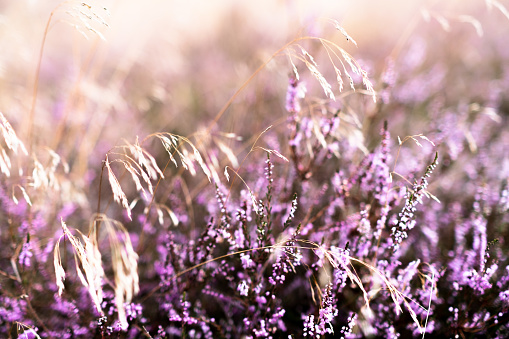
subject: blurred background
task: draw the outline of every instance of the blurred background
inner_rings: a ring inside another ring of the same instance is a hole
[[[449,119],[445,126],[457,126],[466,145],[474,154],[478,147],[469,125],[479,114],[502,127],[509,105],[506,92],[509,82],[507,36],[509,29],[509,16],[504,3],[495,1],[265,1],[249,2],[227,1],[66,1],[1,1],[0,7],[0,109],[28,145],[46,145],[67,159],[77,180],[94,174],[89,170],[102,162],[105,153],[124,139],[133,142],[155,132],[171,132],[186,136],[221,138],[226,133],[234,133],[245,141],[222,140],[237,155],[250,145],[250,139],[273,124],[275,133],[286,129],[285,95],[292,66],[286,50],[280,48],[297,37],[309,36],[329,39],[350,54],[368,73],[378,97],[376,105],[368,96],[348,92],[348,84],[344,88],[345,95],[341,98],[325,48],[315,41],[302,41],[289,47],[296,49],[303,47],[317,60],[320,71],[331,84],[338,100],[331,104],[354,115],[364,136],[359,141],[369,149],[378,143],[382,121],[387,119],[394,137],[423,133],[446,145],[447,141],[437,119]],[[327,99],[318,83],[304,66],[295,61],[308,90],[307,98]],[[223,114],[217,115],[236,91],[271,57],[270,61],[246,85]],[[356,42],[356,46],[334,27],[330,19],[336,20]],[[360,79],[354,78],[356,88],[361,89]]]

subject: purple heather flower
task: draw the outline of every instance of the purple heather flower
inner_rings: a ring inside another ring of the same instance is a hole
[[[352,333],[357,321],[357,315],[356,313],[352,313],[348,318],[348,322],[347,325],[342,327],[340,331],[341,335],[341,339],[344,339],[349,338]]]
[[[505,269],[505,274],[497,280],[497,287],[501,289],[504,288],[508,288],[509,278],[509,266],[506,266]]]
[[[287,90],[285,107],[287,111],[293,114],[299,113],[301,109],[300,105],[299,100],[305,97],[306,92],[306,88],[304,84],[294,77],[289,77],[289,84]]]
[[[322,300],[322,304],[320,309],[318,318],[315,320],[314,314],[310,314],[306,319],[304,325],[304,336],[309,336],[318,338],[323,335],[328,334],[333,334],[334,332],[332,325],[332,323],[338,314],[337,303],[333,293],[333,284],[328,284],[325,288]]]
[[[295,197],[292,201],[292,205],[290,210],[288,218],[291,219],[293,219],[295,217],[295,213],[297,208],[297,198],[295,195]]]
[[[315,327],[314,316],[315,315],[311,314],[307,316],[304,323],[303,335],[304,337],[308,336],[313,337],[318,336],[320,335],[315,332]]]
[[[20,319],[25,319],[26,301],[21,299],[15,298],[8,298],[10,297],[0,295],[0,319],[6,322],[14,322],[22,320]]]
[[[417,260],[410,262],[404,269],[400,270],[400,274],[398,275],[397,280],[401,287],[402,286],[409,286],[410,283],[413,278],[418,271],[418,268],[420,264],[420,260],[418,258]]]
[[[255,337],[260,338],[271,338],[273,337],[269,335],[269,332],[266,327],[268,325],[264,319],[261,319],[259,325],[261,327],[253,329],[253,331],[255,335]]]
[[[27,242],[23,244],[23,245],[19,255],[19,262],[23,267],[27,268],[31,266],[31,259],[33,255],[32,251],[31,242]]]
[[[506,307],[509,306],[509,290],[506,290],[499,293],[499,299],[505,303]]]
[[[269,184],[272,184],[273,182],[273,170],[274,166],[271,161],[269,156],[271,155],[269,154],[268,153],[268,158],[266,159],[265,176]]]
[[[267,302],[267,300],[265,296],[257,296],[255,299],[257,303],[261,306],[266,304]]]
[[[35,329],[28,329],[23,332],[23,333],[18,336],[18,339],[33,339],[40,338],[38,334],[33,330]]]
[[[368,221],[369,210],[369,206],[362,208],[360,212],[360,218],[361,216],[358,226],[358,230],[360,234],[367,237],[371,230],[371,226],[369,220]]]
[[[246,253],[241,253],[240,256],[242,264],[242,267],[243,265],[244,269],[248,269],[254,267],[255,265],[254,261],[251,258],[250,254]]]
[[[241,280],[243,281],[238,285],[237,290],[238,290],[240,295],[243,296],[248,296],[249,291],[249,287],[245,280]]]
[[[142,305],[133,303],[129,303],[131,304],[126,304],[124,305],[126,314],[129,320],[141,319],[142,315],[143,308]]]
[[[431,165],[428,166],[424,174],[421,178],[419,182],[415,181],[412,189],[407,192],[405,205],[403,209],[400,213],[396,222],[391,229],[392,238],[394,242],[393,247],[394,251],[398,250],[402,241],[408,237],[407,231],[412,230],[416,223],[414,215],[417,209],[416,207],[418,203],[422,203],[422,197],[428,185],[427,179],[436,167],[438,163],[438,153],[437,153]]]

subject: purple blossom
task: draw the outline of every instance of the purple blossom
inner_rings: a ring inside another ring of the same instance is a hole
[[[27,329],[21,334],[16,338],[21,339],[34,339],[39,338],[39,337],[35,330],[33,329]]]
[[[350,337],[357,322],[357,314],[353,313],[352,315],[348,317],[348,321],[347,325],[342,327],[340,331],[341,335],[341,338],[344,339],[350,338]]]
[[[334,332],[332,324],[337,316],[338,315],[337,302],[332,292],[332,285],[328,284],[325,288],[321,306],[319,310],[317,319],[315,321],[315,316],[311,314],[307,316],[304,325],[304,336],[308,336],[318,338],[323,335],[330,334],[334,334]]]
[[[27,268],[31,266],[31,259],[33,255],[32,250],[31,243],[29,242],[25,242],[27,243],[24,243],[20,252],[18,261],[23,267],[27,267]]]
[[[289,79],[289,84],[287,90],[285,107],[288,112],[292,114],[296,114],[300,112],[301,108],[299,100],[305,97],[306,92],[306,88],[303,82],[299,81],[297,78],[291,77]]]
[[[237,289],[240,295],[243,296],[248,296],[249,291],[249,287],[245,280],[242,280]]]
[[[406,200],[404,208],[399,214],[398,221],[391,227],[391,234],[394,241],[394,251],[398,250],[402,241],[408,237],[407,231],[413,229],[416,223],[414,215],[417,209],[416,207],[418,203],[422,203],[422,197],[428,185],[427,179],[436,167],[438,163],[438,153],[437,153],[431,165],[427,167],[425,174],[421,177],[420,182],[415,181],[412,189],[407,192]]]

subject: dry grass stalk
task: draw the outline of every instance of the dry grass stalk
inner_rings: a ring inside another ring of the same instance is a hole
[[[41,338],[34,329],[33,327],[23,323],[19,322],[15,322],[18,336],[18,338],[32,338],[41,339]]]
[[[347,77],[351,89],[355,92],[355,87],[353,79],[348,70],[361,77],[367,92],[376,103],[376,93],[366,71],[361,66],[349,53],[335,43],[326,39],[311,37],[303,37],[298,40],[319,40],[326,52],[333,67],[336,74],[336,78],[339,88],[340,93],[343,89],[343,74]],[[299,51],[291,47],[286,48],[294,72],[297,79],[299,79],[299,75],[296,67],[292,59],[294,57],[304,63],[310,72],[319,82],[326,96],[335,101],[335,97],[330,84],[319,70],[318,65],[312,56],[299,44],[296,41],[293,45],[297,46]],[[357,46],[356,42],[348,34],[335,20],[331,20],[335,27],[345,36],[347,40]],[[338,62],[342,67],[336,66]]]
[[[129,218],[131,218],[131,210],[126,196],[121,187],[119,182],[111,168],[110,163],[108,156],[106,156],[105,165],[108,171],[108,177],[109,181],[113,194],[114,199],[117,203],[121,204],[124,209],[126,209]]]
[[[11,173],[10,174],[11,163],[10,159],[6,152],[5,153],[5,149],[2,148],[1,150],[0,157],[0,171],[8,177],[10,177]]]
[[[16,133],[9,122],[0,111],[0,128],[3,138],[8,149],[12,150],[16,154],[18,154],[18,148],[24,155],[29,155],[22,141],[18,137]],[[11,160],[5,148],[0,145],[0,171],[8,177],[10,177],[11,173]],[[22,175],[22,172],[19,173]]]
[[[105,215],[99,214],[94,219],[91,226],[91,239],[95,238],[99,223],[104,226],[107,233],[111,252],[112,261],[112,265],[114,273],[114,280],[115,302],[117,307],[119,320],[123,329],[128,327],[124,303],[130,303],[132,299],[139,291],[139,279],[137,271],[137,267],[138,256],[134,250],[128,233],[124,226],[119,222],[108,218]]]
[[[59,242],[65,235],[69,240],[74,250],[74,255],[77,274],[81,282],[87,289],[97,310],[102,314],[101,304],[103,294],[102,287],[104,275],[104,271],[102,267],[101,255],[94,237],[87,237],[77,230],[83,240],[84,244],[76,237],[72,234],[62,219],[61,224],[63,230],[63,234],[56,243],[54,251],[54,262],[56,277],[56,283],[58,287],[58,294],[61,295],[64,289],[65,272],[62,265],[61,260]]]
[[[98,245],[98,225],[103,226],[108,238],[111,254],[114,279],[115,302],[117,307],[119,320],[123,329],[128,327],[124,303],[130,303],[134,295],[139,292],[139,279],[137,271],[138,256],[134,251],[128,232],[120,222],[108,218],[104,215],[96,215],[91,223],[88,237],[76,230],[80,234],[82,241],[73,235],[63,220],[61,221],[63,232],[54,249],[54,264],[59,296],[64,290],[65,271],[62,266],[59,245],[61,238],[67,236],[74,250],[74,255],[77,274],[81,282],[87,289],[97,310],[102,314],[101,303],[103,299],[103,283],[105,276],[102,264],[102,257]]]
[[[108,172],[109,183],[112,189],[114,201],[120,204],[126,211],[130,219],[131,217],[131,210],[135,206],[139,199],[135,198],[130,205],[127,197],[111,167],[111,163],[119,162],[130,175],[135,184],[136,190],[142,194],[146,201],[150,200],[146,193],[143,183],[144,182],[153,199],[155,190],[152,181],[164,179],[164,171],[166,167],[162,170],[158,165],[156,159],[146,150],[141,145],[137,137],[134,144],[125,141],[125,145],[114,148],[121,152],[108,152],[104,164]],[[170,161],[177,167],[179,166],[176,157],[177,156],[183,168],[189,171],[192,175],[196,175],[197,172],[194,164],[197,163],[210,182],[212,178],[219,179],[216,171],[204,161],[198,149],[187,138],[169,133],[157,133],[148,136],[145,140],[151,137],[155,137],[160,140],[170,158],[167,167]],[[168,209],[168,213],[175,225],[177,219],[173,212]],[[118,158],[110,160],[109,156],[117,156]],[[163,211],[158,209],[158,214],[161,215]],[[190,146],[190,151],[183,146]]]
[[[16,185],[13,187],[12,198],[14,203],[17,204],[18,204],[18,200],[15,195],[15,193],[14,191],[17,186],[22,193],[23,197],[29,206],[32,206],[32,204],[31,200],[26,191],[24,187],[20,185]]]
[[[143,149],[139,143],[138,139],[137,137],[134,145],[129,143],[126,140],[126,146],[129,150],[135,159],[142,168],[146,170],[150,179],[155,180],[159,177],[164,178],[164,176],[157,163],[154,157],[147,151]]]
[[[32,207],[32,201],[26,187],[28,186],[43,193],[52,190],[60,191],[64,187],[62,194],[71,194],[76,193],[72,184],[65,180],[61,181],[59,175],[59,165],[63,170],[64,174],[69,174],[69,165],[53,150],[47,147],[40,147],[46,154],[42,153],[43,160],[39,160],[38,155],[32,150],[31,158],[20,159],[19,157],[12,162],[9,153],[11,150],[16,155],[21,154],[28,155],[28,152],[23,143],[18,137],[12,126],[0,111],[0,131],[6,146],[4,148],[0,143],[0,170],[7,178],[12,175],[11,171],[13,162],[17,167],[18,177],[22,178],[24,173],[31,168],[31,176],[28,176],[27,185],[16,184],[12,186],[12,198],[14,203],[18,204],[18,199],[15,194],[16,188],[19,188],[23,197],[28,204]],[[49,165],[45,166],[41,163],[46,163]]]
[[[33,158],[33,162],[32,181],[31,186],[35,189],[53,189],[58,191],[61,187],[61,183],[58,179],[57,173],[58,165],[62,164],[61,165],[66,175],[69,171],[69,167],[67,163],[61,159],[61,157],[54,151],[47,147],[44,149],[48,152],[50,159],[50,165],[47,167],[43,166],[34,153]]]
[[[194,175],[196,174],[193,163],[197,162],[203,172],[207,177],[210,183],[213,176],[213,172],[203,159],[198,149],[188,138],[169,133],[158,133],[151,135],[157,137],[161,141],[171,160],[176,167],[178,166],[174,156],[178,155],[183,167]],[[191,152],[184,147],[186,145],[191,148]]]
[[[63,20],[73,27],[88,40],[89,38],[86,32],[90,32],[96,35],[105,42],[106,39],[99,29],[94,27],[96,23],[109,28],[109,26],[104,17],[110,15],[106,7],[100,7],[81,1],[69,1],[67,7],[61,8],[73,19],[69,20]]]
[[[509,12],[503,4],[496,0],[486,0],[486,2],[487,6],[490,10],[492,6],[497,8],[508,20],[509,18]]]
[[[4,138],[6,144],[8,148],[12,150],[16,155],[18,151],[18,147],[25,155],[29,155],[23,143],[17,136],[14,130],[4,115],[0,111],[0,129]]]

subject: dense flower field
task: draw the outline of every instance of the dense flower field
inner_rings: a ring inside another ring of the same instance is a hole
[[[40,3],[26,0],[0,4],[0,38],[0,338],[505,338],[509,337],[509,94],[509,10],[503,1],[387,2],[386,7],[363,2],[348,8],[335,7],[332,2],[263,2],[243,5],[232,1],[202,2],[195,4],[74,1]]]

